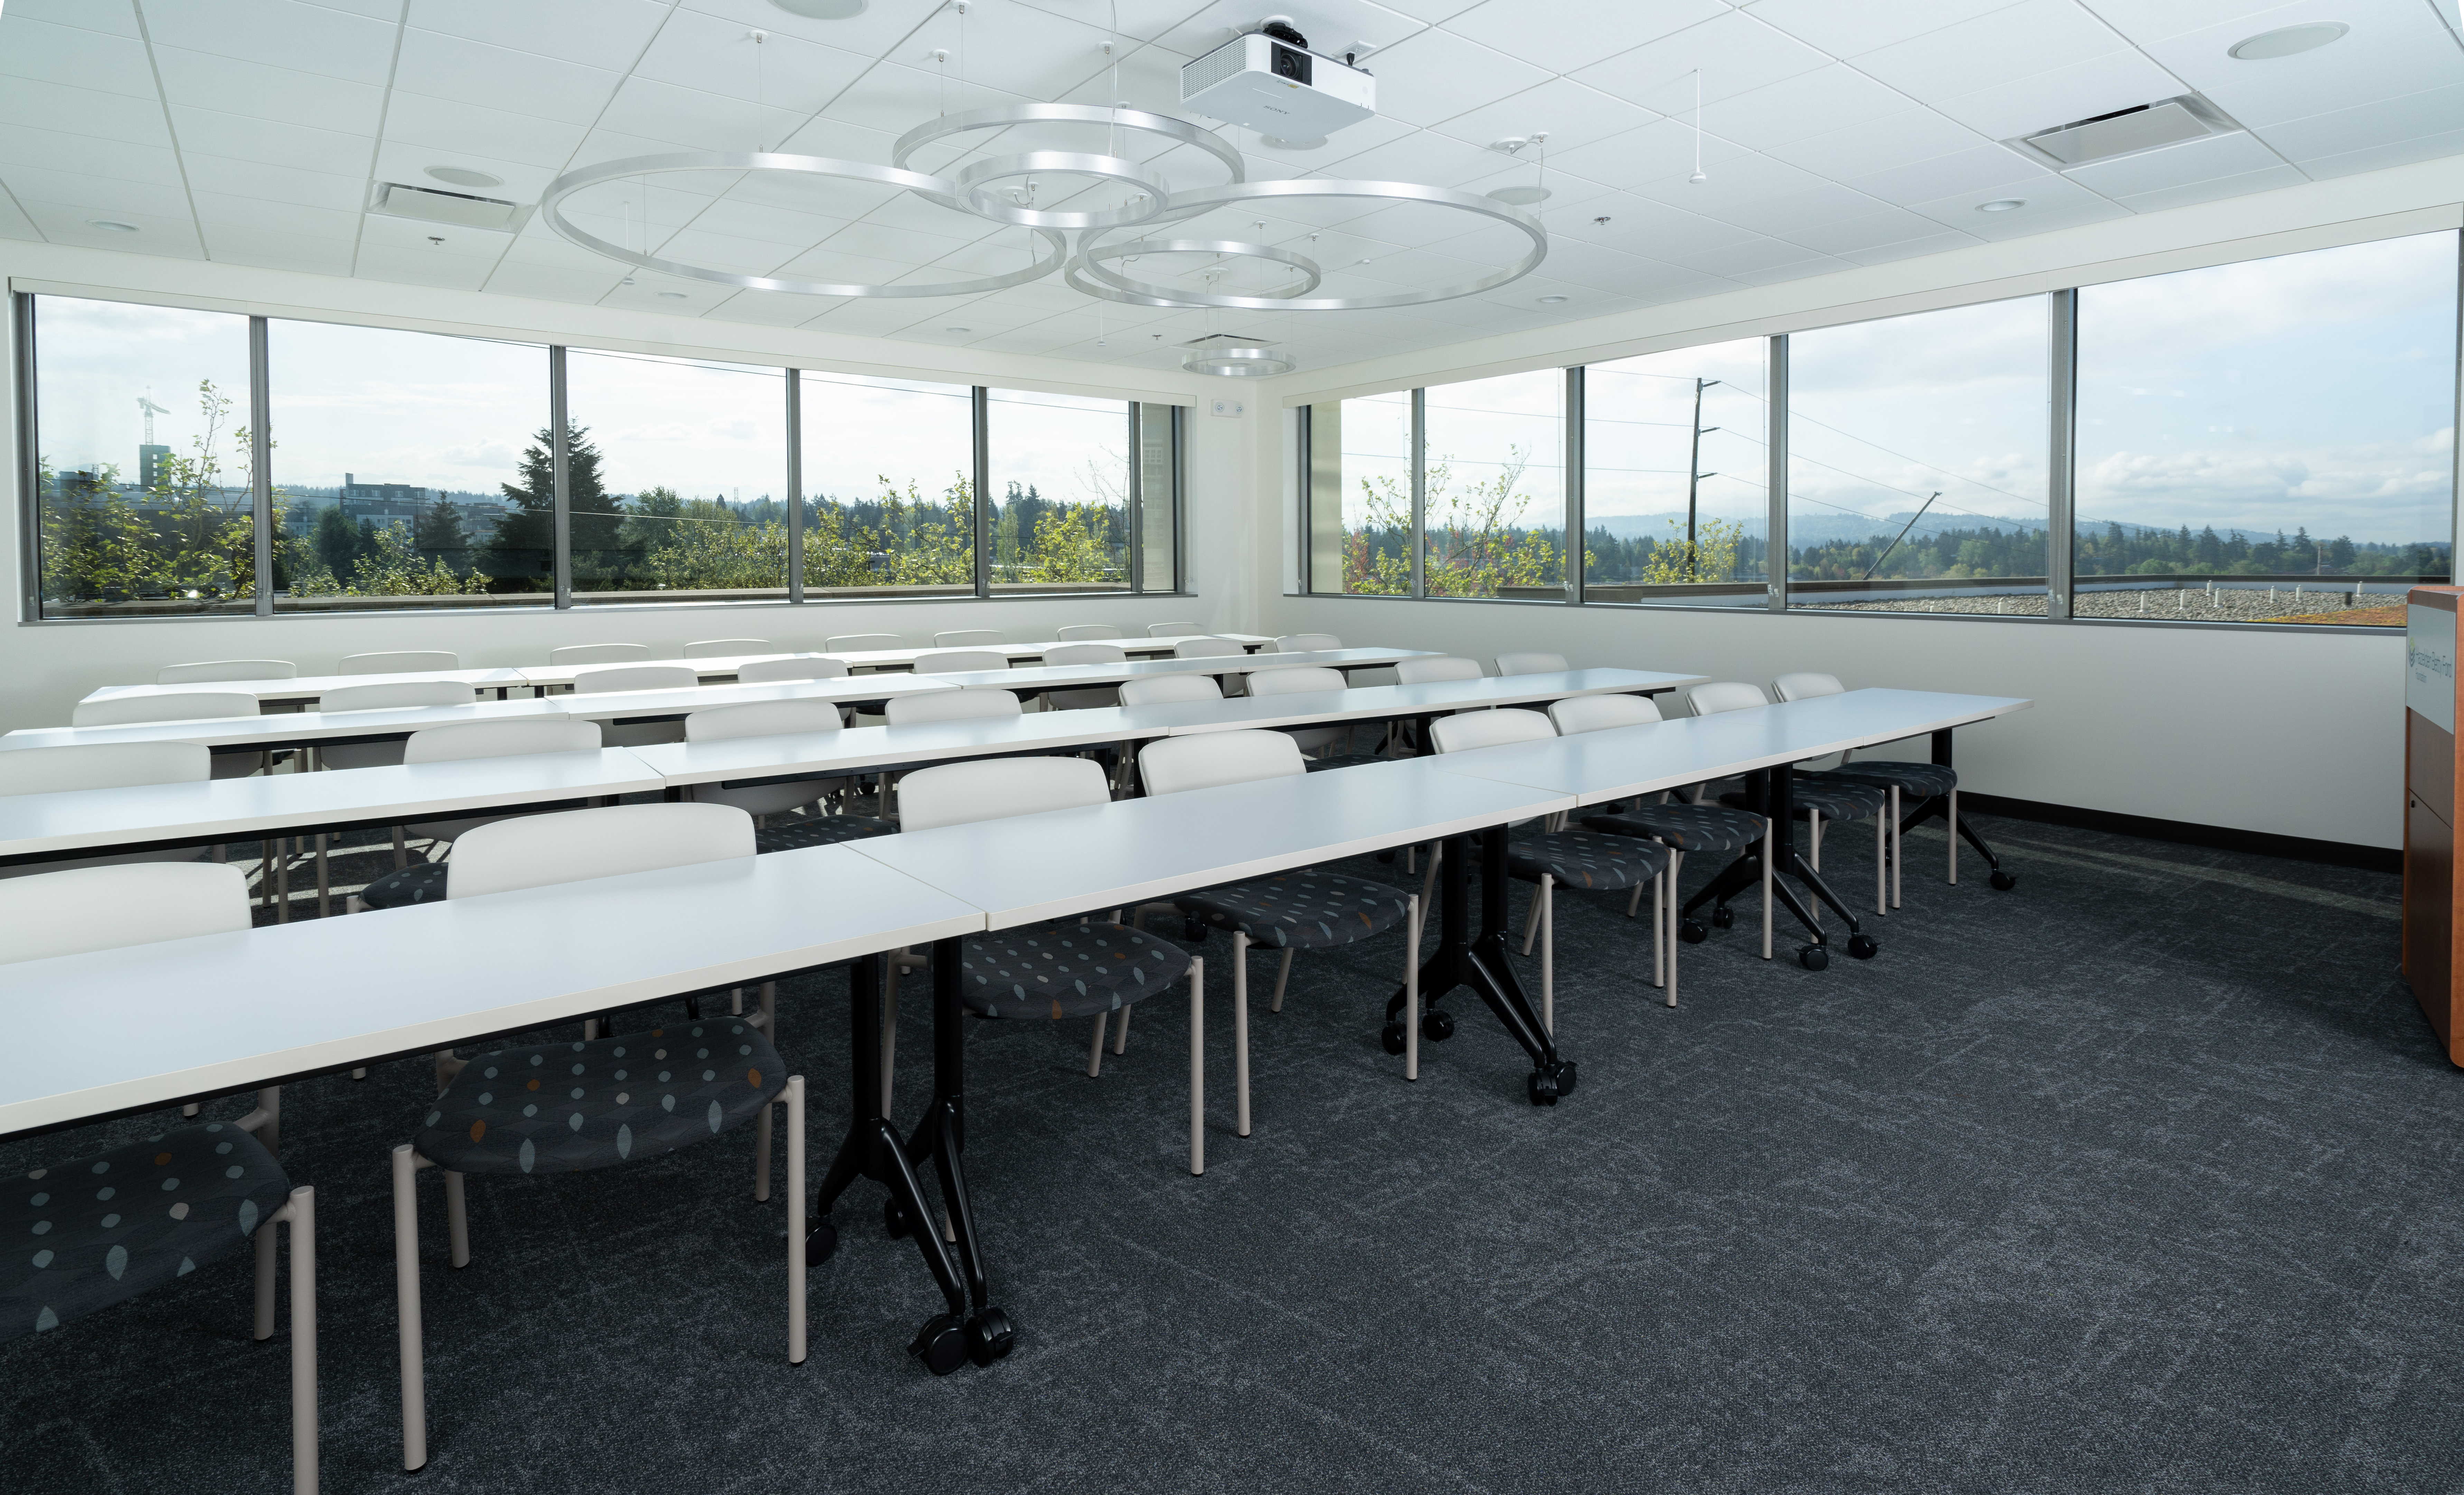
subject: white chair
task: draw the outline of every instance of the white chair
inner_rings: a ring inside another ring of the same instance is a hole
[[[848,636],[838,636],[827,637],[825,642],[825,651],[832,654],[894,650],[904,647],[903,636],[889,634],[863,634]]]
[[[1246,678],[1247,694],[1254,698],[1334,692],[1348,688],[1349,681],[1339,670],[1324,667],[1291,667],[1255,671]],[[1349,741],[1353,729],[1348,725],[1281,728],[1305,754],[1317,753],[1335,743]]]
[[[1759,687],[1747,682],[1733,681],[1714,681],[1691,687],[1685,694],[1691,715],[1702,717],[1736,710],[1767,706],[1770,703]]]
[[[1178,658],[1190,658],[1243,656],[1247,653],[1246,647],[1236,640],[1210,636],[1181,638],[1174,647],[1174,656]]]
[[[835,733],[844,726],[836,705],[830,702],[791,700],[733,704],[700,709],[685,717],[685,741],[698,743],[775,736]],[[692,786],[687,792],[693,802],[730,804],[754,815],[757,832],[765,827],[766,816],[800,810],[846,788],[847,780],[841,776],[732,786],[723,782]]]
[[[969,686],[951,690],[891,697],[886,703],[887,720],[891,726],[957,720],[1015,718],[1023,714],[1021,703],[1014,693],[1001,688]]]
[[[1529,674],[1566,673],[1569,667],[1565,657],[1559,654],[1540,652],[1521,652],[1498,655],[1494,660],[1499,677]]]
[[[178,664],[164,667],[158,671],[157,684],[176,684],[244,681],[267,681],[297,678],[297,667],[293,661],[274,659],[226,659]]]
[[[1198,701],[1221,701],[1223,697],[1219,683],[1212,676],[1191,674],[1144,677],[1126,681],[1117,690],[1122,706],[1138,706]]]
[[[624,662],[650,658],[649,646],[635,644],[594,644],[557,647],[551,650],[549,659],[550,666],[560,667]]]
[[[255,1109],[237,1122],[180,1126],[96,1155],[55,1161],[30,1171],[33,1181],[57,1175],[57,1185],[15,1179],[2,1217],[12,1233],[11,1319],[0,1335],[54,1332],[69,1321],[111,1307],[254,1243],[253,1338],[264,1342],[275,1333],[276,1221],[292,1231],[289,1321],[295,1495],[315,1495],[319,1484],[314,1189],[291,1184],[279,1162],[279,1088],[258,1090]],[[0,882],[0,964],[247,931],[252,922],[245,880],[232,866],[160,863],[55,872]],[[95,1044],[110,1043],[107,1022],[97,1027]],[[85,1187],[97,1174],[114,1180],[98,1190]],[[190,1386],[178,1395],[192,1401],[202,1389]]]
[[[651,663],[646,664],[592,666],[576,671],[572,688],[575,694],[591,694],[695,689],[700,685],[699,674],[692,665],[679,663]],[[685,736],[680,721],[649,721],[605,724],[603,730],[604,747],[627,747],[682,742]]]
[[[1045,651],[1040,663],[1052,666],[1127,663],[1128,656],[1117,644],[1102,642],[1066,643]],[[1119,704],[1117,686],[1102,686],[1083,689],[1047,691],[1044,697],[1046,709],[1082,709],[1106,707]]]
[[[938,647],[957,647],[982,645],[1004,645],[1009,641],[1004,634],[999,630],[979,630],[941,631],[935,635],[935,644]]]
[[[1117,913],[1109,919],[1061,920],[968,937],[961,943],[962,1002],[979,1017],[1096,1018],[1088,1073],[1098,1076],[1106,1021],[1114,1011],[1123,1014],[1113,1052],[1125,1052],[1128,1013],[1140,1001],[1163,993],[1185,972],[1188,981],[1191,1032],[1190,1171],[1201,1175],[1204,1167],[1203,1013],[1204,962],[1161,940],[1117,923]],[[916,770],[902,785],[902,832],[911,834],[956,825],[1104,804],[1111,798],[1106,773],[1093,762],[1065,756],[969,760]],[[1236,1017],[1236,1066],[1246,1087],[1245,1022]],[[1247,1131],[1245,1103],[1240,1130]]]
[[[951,648],[918,652],[913,663],[912,672],[918,675],[966,673],[1010,669],[1011,662],[1006,653],[993,650]]]
[[[1631,890],[1626,915],[1634,918],[1647,885],[1652,895],[1652,985],[1662,987],[1664,964],[1674,956],[1669,942],[1663,940],[1671,883],[1663,878],[1674,862],[1666,848],[1649,840],[1551,826],[1535,837],[1507,842],[1507,875],[1537,885],[1524,933],[1523,953],[1529,955],[1535,928],[1541,944],[1543,1026],[1553,1036],[1553,889],[1560,883],[1595,891]],[[1464,713],[1441,719],[1431,725],[1432,743],[1439,754],[1557,737],[1550,717],[1538,711],[1518,708]],[[1431,858],[1428,878],[1434,879],[1444,852],[1441,845]]]
[[[1122,630],[1111,625],[1070,625],[1058,628],[1054,636],[1061,641],[1104,640],[1115,640],[1124,637]]]
[[[825,656],[804,656],[750,660],[739,667],[736,674],[739,684],[847,678],[850,672],[845,660]]]
[[[596,723],[540,718],[452,724],[414,731],[403,744],[403,762],[415,764],[561,752],[598,751],[604,745],[602,730]],[[398,868],[371,882],[345,902],[346,912],[392,908],[444,898],[447,884],[446,856],[452,842],[467,832],[511,816],[477,815],[395,827],[398,858],[405,837],[429,841],[430,860]]]
[[[1890,875],[1889,906],[1902,907],[1903,830],[1907,816],[1937,796],[1947,800],[1947,881],[1956,884],[1959,843],[1958,779],[1950,766],[1904,760],[1855,760],[1852,751],[1843,751],[1837,767],[1819,777],[1870,782],[1886,788],[1890,795],[1888,811]],[[1794,673],[1779,676],[1773,682],[1772,691],[1783,703],[1843,693],[1844,688],[1835,676],[1816,673]],[[1796,777],[1801,784],[1809,775],[1799,772]],[[1996,880],[2007,877],[1996,867]]]
[[[198,690],[116,698],[77,703],[73,709],[72,725],[81,727],[173,721],[215,720],[262,715],[260,703],[254,695],[241,692]],[[217,779],[244,777],[272,770],[274,755],[268,750],[216,753],[210,776]]]
[[[1485,673],[1476,659],[1455,657],[1433,656],[1410,658],[1400,660],[1394,666],[1398,683],[1405,685],[1485,678]]]
[[[1249,1134],[1246,952],[1253,944],[1283,949],[1268,1011],[1280,1012],[1294,951],[1299,948],[1327,948],[1357,943],[1401,925],[1406,930],[1403,954],[1407,1010],[1417,1017],[1421,900],[1402,890],[1309,867],[1185,893],[1137,910],[1140,924],[1150,911],[1162,910],[1231,931],[1239,1131]],[[1301,775],[1308,768],[1292,740],[1278,732],[1236,730],[1160,739],[1147,745],[1138,755],[1139,775],[1148,795],[1160,795]],[[1417,1075],[1417,1037],[1410,1056],[1411,1073]]]
[[[341,687],[325,692],[319,703],[320,714],[412,707],[472,704],[476,697],[475,687],[455,681],[431,681],[388,682]],[[318,746],[313,756],[318,769],[341,770],[398,765],[403,761],[403,740],[396,740]]]
[[[1647,696],[1606,694],[1569,698],[1550,704],[1547,712],[1560,736],[1609,728],[1657,724],[1663,719],[1658,705]]]
[[[1204,631],[1200,624],[1191,621],[1175,621],[1151,625],[1147,631],[1148,636],[1160,638],[1201,635]]]
[[[416,1470],[428,1462],[416,1173],[430,1165],[444,1171],[451,1261],[459,1269],[471,1261],[464,1179],[469,1173],[567,1174],[663,1156],[757,1119],[756,1198],[770,1195],[772,1105],[786,1105],[787,1360],[800,1365],[806,1357],[804,1082],[785,1067],[776,1048],[775,986],[763,985],[760,1015],[685,1019],[648,1031],[438,1060],[439,1091],[414,1139],[391,1149],[405,1469]],[[463,838],[448,896],[456,900],[554,884],[587,898],[590,880],[754,856],[754,827],[744,812],[722,804],[644,804],[545,814],[481,828]],[[533,1091],[527,1077],[554,1074],[554,1088]]]
[[[134,742],[30,748],[0,752],[0,796],[77,792],[147,785],[206,782],[210,776],[211,753],[203,745],[178,742]],[[0,880],[90,867],[138,863],[196,862],[209,854],[202,848],[171,848],[0,867]],[[213,859],[222,860],[216,846]]]
[[[1303,633],[1278,637],[1273,645],[1274,651],[1279,653],[1299,652],[1323,652],[1342,649],[1343,645],[1338,636],[1320,633]]]
[[[432,672],[459,670],[461,666],[459,654],[447,651],[396,651],[365,653],[345,656],[339,661],[336,673],[341,675]]]
[[[773,648],[770,640],[750,638],[723,638],[689,642],[683,648],[683,658],[741,657],[765,653]]]

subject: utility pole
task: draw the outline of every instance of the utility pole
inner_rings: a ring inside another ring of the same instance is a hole
[[[1704,391],[1706,388],[1720,384],[1720,380],[1706,380],[1697,377],[1696,382],[1688,470],[1689,474],[1686,535],[1686,571],[1689,579],[1698,579],[1697,511],[1699,485],[1702,479],[1719,474],[1699,472],[1701,438],[1705,433],[1700,422]]]

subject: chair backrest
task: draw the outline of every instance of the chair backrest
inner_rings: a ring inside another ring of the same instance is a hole
[[[743,638],[724,638],[688,642],[683,648],[683,658],[739,657],[762,654],[774,648],[768,639]]]
[[[711,707],[690,713],[685,719],[686,742],[709,742],[757,737],[840,731],[843,725],[838,706],[827,701],[790,700],[750,703]]]
[[[433,681],[386,682],[339,687],[323,692],[319,708],[322,712],[473,703],[475,687],[456,681]]]
[[[1305,633],[1277,637],[1274,646],[1275,652],[1317,652],[1342,649],[1343,645],[1338,636],[1320,633]]]
[[[576,671],[572,688],[577,694],[693,688],[699,684],[699,675],[692,666],[680,663],[591,666]]]
[[[1547,714],[1531,709],[1511,708],[1495,710],[1463,712],[1437,719],[1431,725],[1432,742],[1441,753],[1556,737],[1556,729]]]
[[[1687,691],[1687,701],[1692,713],[1699,717],[1733,710],[1764,706],[1770,703],[1760,687],[1748,682],[1730,681],[1715,681],[1693,687]]]
[[[1148,627],[1147,634],[1149,637],[1164,637],[1201,635],[1204,631],[1201,625],[1193,621],[1175,621],[1155,624]]]
[[[1109,784],[1105,770],[1092,760],[1059,756],[974,760],[942,765],[911,772],[898,782],[898,816],[902,831],[916,831],[1110,802]]]
[[[1305,774],[1307,764],[1295,740],[1284,731],[1238,730],[1201,733],[1152,741],[1138,755],[1139,774],[1147,794],[1157,795],[1245,782]]]
[[[1625,695],[1595,695],[1565,699],[1549,705],[1548,714],[1560,736],[1616,727],[1654,724],[1663,720],[1658,705],[1647,697]]]
[[[141,742],[54,747],[0,752],[0,796],[155,784],[204,782],[210,777],[211,750],[202,744],[171,742]]]
[[[1567,672],[1569,666],[1564,655],[1544,652],[1517,652],[1498,655],[1495,660],[1498,676]]]
[[[827,637],[825,642],[825,650],[833,654],[850,651],[878,651],[898,649],[904,646],[903,636],[889,634],[865,634],[849,636],[838,636]]]
[[[753,817],[741,809],[726,804],[683,802],[624,805],[510,818],[467,830],[455,842],[447,879],[447,898],[454,899],[752,856],[756,851]]]
[[[750,660],[739,666],[736,676],[739,683],[755,683],[784,681],[797,681],[844,678],[849,675],[849,668],[844,660],[825,656],[806,656]]]
[[[1329,667],[1305,666],[1254,671],[1247,676],[1247,693],[1253,697],[1344,690],[1349,682],[1340,671]]]
[[[145,862],[82,868],[0,880],[0,965],[248,929],[253,922],[246,878],[237,866],[204,862]]]
[[[1009,669],[1011,661],[1005,652],[979,649],[938,649],[917,653],[912,666],[914,674],[947,674]]]
[[[1117,688],[1122,706],[1139,706],[1195,701],[1219,701],[1223,699],[1220,685],[1212,677],[1201,675],[1174,675],[1141,678],[1125,681]]]
[[[297,678],[297,667],[293,661],[273,659],[228,659],[177,664],[160,668],[156,684],[168,684],[289,679]]]
[[[558,752],[599,750],[602,745],[602,732],[597,723],[541,718],[524,720],[457,723],[412,731],[406,741],[403,762],[412,764]]]
[[[623,662],[649,658],[651,655],[649,646],[634,644],[592,644],[558,647],[550,650],[549,664],[557,667]]]
[[[336,673],[341,675],[400,673],[458,670],[461,666],[458,654],[447,651],[396,651],[364,653],[343,657],[338,664]]]
[[[1781,702],[1792,702],[1816,696],[1842,694],[1845,688],[1836,677],[1823,673],[1802,672],[1780,675],[1772,681],[1771,692]]]
[[[184,691],[146,696],[130,696],[78,703],[73,710],[72,725],[79,727],[156,722],[260,716],[260,703],[253,693],[218,691]]]
[[[1485,678],[1477,659],[1455,657],[1423,657],[1402,659],[1395,665],[1398,683],[1407,684]]]
[[[1127,655],[1118,645],[1105,642],[1079,642],[1060,645],[1043,652],[1042,662],[1048,665],[1114,664],[1127,662]]]
[[[1017,696],[1008,690],[991,687],[963,687],[952,690],[891,697],[886,703],[886,720],[891,725],[981,718],[1015,718],[1023,711]]]
[[[995,630],[960,630],[938,632],[934,636],[935,645],[941,647],[951,647],[979,645],[1004,645],[1009,641],[1002,632]]]
[[[1110,625],[1071,625],[1059,628],[1054,636],[1061,641],[1119,639],[1125,636],[1119,628]]]
[[[1247,652],[1245,646],[1235,640],[1214,636],[1185,637],[1174,647],[1175,658],[1182,658],[1240,656]]]

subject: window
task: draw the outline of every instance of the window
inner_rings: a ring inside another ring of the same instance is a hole
[[[251,394],[249,320],[244,316],[47,296],[19,301],[33,309],[34,453],[40,616],[49,617],[135,616],[254,612],[255,566],[249,414]]]
[[[459,607],[554,602],[552,469],[548,458],[547,348],[420,333],[275,319],[268,324],[268,377],[272,398],[275,610],[278,612]]]
[[[2201,620],[2402,623],[2402,591],[2414,580],[2446,580],[2451,569],[2456,359],[2457,234],[2450,231],[2089,287],[2079,291],[2074,614]]]
[[[1790,606],[1863,611],[2044,614],[2048,512],[2048,359],[2051,306],[2039,296],[1822,329],[1789,337],[1788,599]]]
[[[1564,415],[1568,377],[1562,369],[1544,370],[1429,388],[1423,395],[1423,591],[1429,596],[1563,600],[1565,586]]]
[[[1767,341],[1757,338],[1653,354],[1590,367],[1584,371],[1584,601],[1765,607],[1769,532],[1767,430]]]
[[[803,370],[802,374],[803,485],[805,498],[804,581],[807,595],[851,597],[971,595],[975,592],[974,417],[972,390],[960,387]]]
[[[991,591],[997,593],[1130,590],[1130,455],[1134,440],[1127,403],[1065,395],[995,390],[986,395],[986,436],[994,507],[989,517]]]
[[[1413,591],[1411,546],[1414,529],[1413,465],[1414,394],[1399,392],[1311,406],[1309,413],[1310,591],[1322,592],[1410,595]]]
[[[1140,567],[1136,581],[1140,591],[1168,592],[1177,591],[1178,573],[1177,476],[1179,468],[1177,406],[1143,402],[1135,407],[1138,437],[1138,542]]]

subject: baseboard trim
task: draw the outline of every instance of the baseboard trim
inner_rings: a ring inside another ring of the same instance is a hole
[[[1965,792],[1960,796],[1962,810],[1983,816],[2045,823],[2315,863],[2401,874],[2403,854],[2397,850],[2164,819]]]

